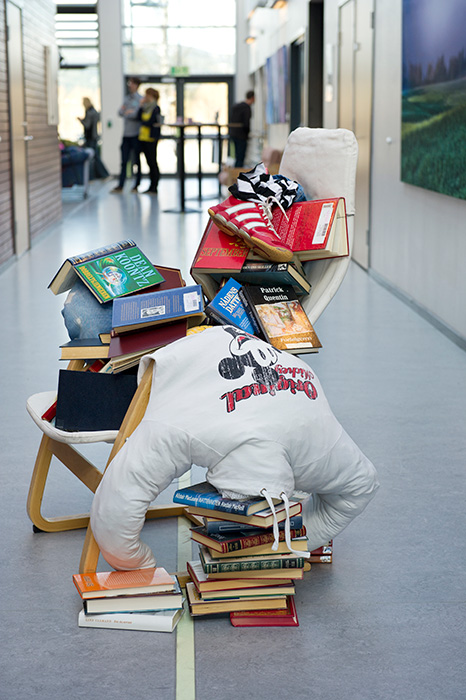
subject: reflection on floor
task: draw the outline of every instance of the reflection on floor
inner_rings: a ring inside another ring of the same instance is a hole
[[[196,695],[199,700],[214,700],[306,698],[372,700],[389,699],[458,700],[465,696],[464,514],[465,472],[466,354],[354,264],[341,289],[316,326],[324,349],[310,360],[336,414],[348,432],[378,467],[382,488],[365,513],[337,538],[332,566],[315,566],[297,589],[299,629],[234,629],[226,618],[211,618],[195,622],[196,664]],[[147,195],[110,195],[111,180],[72,210],[27,253],[0,275],[1,332],[1,414],[2,572],[1,621],[4,643],[0,674],[0,697],[10,700],[105,697],[116,700],[147,696],[165,700],[175,700],[175,635],[78,629],[76,619],[80,604],[70,577],[78,567],[84,532],[34,534],[25,512],[27,490],[40,435],[24,409],[27,395],[57,386],[58,346],[67,339],[60,311],[64,302],[46,287],[65,257],[123,238],[134,237],[153,262],[180,267],[189,282],[189,267],[207,219],[208,200],[200,202],[202,213],[168,214],[163,210],[177,207],[178,192],[176,180],[162,180],[158,199]],[[91,496],[58,463],[53,465],[44,507],[48,516],[88,510]],[[173,571],[176,566],[176,523],[166,521],[147,523],[143,536],[156,552],[160,564]],[[91,456],[104,462],[107,452],[99,446]],[[188,180],[188,196],[197,196],[197,182]],[[204,190],[215,193],[215,182],[206,180]],[[168,503],[175,484],[159,500]]]

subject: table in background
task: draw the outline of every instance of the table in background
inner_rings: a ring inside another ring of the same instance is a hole
[[[230,126],[216,123],[200,123],[196,122],[190,123],[185,122],[183,123],[171,123],[161,125],[177,129],[179,133],[171,135],[163,135],[162,138],[173,139],[177,141],[177,173],[179,181],[179,209],[166,210],[164,211],[175,213],[188,213],[195,212],[199,213],[200,209],[186,209],[185,184],[186,173],[185,166],[185,156],[184,147],[186,139],[195,138],[198,142],[198,171],[197,175],[198,181],[198,200],[202,202],[202,180],[203,176],[201,154],[202,140],[208,139],[217,142],[218,148],[218,174],[220,174],[222,166],[222,149],[223,141],[228,139],[228,135],[222,133],[222,129]],[[211,127],[216,129],[216,134],[202,134],[202,127]],[[184,133],[188,128],[197,129],[197,134],[191,138]],[[221,184],[219,179],[218,184],[218,197],[221,198]]]

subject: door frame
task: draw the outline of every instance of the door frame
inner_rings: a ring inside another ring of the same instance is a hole
[[[234,78],[231,74],[225,75],[202,75],[180,76],[171,76],[156,74],[141,74],[136,76],[143,83],[170,83],[175,85],[177,105],[176,114],[180,117],[184,118],[184,100],[183,89],[185,84],[190,83],[227,83],[228,89],[228,113],[230,113],[233,104],[234,82]],[[129,75],[125,77],[125,85],[130,76]]]

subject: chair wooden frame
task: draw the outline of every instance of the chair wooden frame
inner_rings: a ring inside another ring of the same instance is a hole
[[[81,561],[80,572],[96,571],[99,550],[89,525],[89,513],[78,514],[69,516],[46,518],[41,514],[41,506],[52,457],[56,457],[84,484],[85,484],[94,494],[104,474],[70,444],[63,443],[44,433],[37,455],[29,490],[27,502],[27,511],[36,531],[57,532],[88,527]],[[120,428],[114,441],[105,469],[144,416],[150,394],[152,377],[152,363],[150,363],[136,391]],[[174,517],[184,515],[184,506],[152,506],[147,513],[147,518]],[[72,362],[67,368],[75,370],[82,369],[83,362]]]

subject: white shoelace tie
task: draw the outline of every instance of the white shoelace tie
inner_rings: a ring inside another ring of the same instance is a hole
[[[287,545],[290,552],[297,554],[306,558],[310,557],[310,551],[302,551],[294,550],[291,543],[291,535],[289,505],[289,500],[285,492],[282,492],[280,495],[285,505],[286,514],[285,527],[285,540]]]
[[[285,210],[282,205],[278,198],[274,196],[269,196],[266,201],[262,202],[256,202],[262,209],[264,213],[270,222],[270,226],[274,231],[272,223],[272,208],[273,204],[277,204],[280,209],[288,222],[288,217]]]
[[[289,552],[307,558],[310,556],[310,552],[294,550],[291,543],[291,530],[290,523],[289,500],[285,492],[281,492],[280,497],[284,503],[286,512],[285,527],[285,539]],[[260,492],[265,498],[272,513],[273,517],[273,527],[274,541],[271,548],[274,552],[278,549],[279,541],[279,531],[277,515],[275,509],[272,499],[266,488],[262,488]]]

